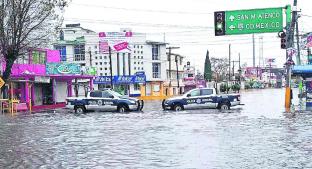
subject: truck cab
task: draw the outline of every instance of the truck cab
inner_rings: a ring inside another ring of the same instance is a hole
[[[239,94],[217,95],[216,90],[213,88],[197,88],[192,90],[191,90],[181,96],[169,98],[170,99],[163,100],[162,105],[163,109],[172,109],[170,110],[180,111],[186,109],[198,109],[213,108],[229,110],[231,106],[232,107],[240,104],[240,96]]]
[[[90,110],[97,111],[113,111],[124,112],[136,110],[140,110],[139,111],[143,109],[144,102],[135,98],[131,98],[126,96],[123,96],[116,92],[111,90],[103,90],[105,91],[97,90],[93,90],[95,91],[90,91],[87,95],[87,97],[70,97],[66,99],[66,107],[74,110],[78,113],[82,113]]]

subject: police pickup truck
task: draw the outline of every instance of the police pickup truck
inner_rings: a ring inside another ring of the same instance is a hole
[[[120,95],[120,94],[111,90],[106,90],[102,91],[98,90],[95,90],[88,93],[87,97],[70,97],[66,99],[66,108],[73,109],[77,113],[82,113],[90,110],[105,111],[111,111],[126,112],[135,110],[140,111],[143,109],[144,103],[142,100],[138,100],[138,99]]]
[[[162,106],[164,110],[168,109],[172,110],[179,111],[186,109],[195,109],[214,108],[227,110],[234,106],[239,105],[240,105],[240,96],[239,94],[217,95],[215,89],[213,88],[197,88],[192,90],[191,90],[184,94],[184,95],[167,99],[162,101]]]

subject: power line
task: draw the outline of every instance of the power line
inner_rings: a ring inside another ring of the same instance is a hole
[[[141,12],[154,13],[158,13],[175,14],[183,14],[200,15],[211,15],[214,13],[206,12],[195,12],[181,11],[177,11],[159,10],[144,9],[136,8],[129,8],[115,7],[111,6],[95,5],[87,4],[71,3],[73,5],[87,7],[103,8],[108,9],[119,10],[135,12]]]
[[[93,19],[88,19],[72,18],[68,18],[64,20],[70,22],[75,22],[94,23],[104,24],[113,25],[128,25],[137,26],[154,27],[158,27],[177,28],[186,29],[184,28],[191,29],[214,29],[214,27],[204,26],[199,26],[193,25],[195,26],[182,25],[164,24],[145,23],[135,22],[114,21],[97,20]]]

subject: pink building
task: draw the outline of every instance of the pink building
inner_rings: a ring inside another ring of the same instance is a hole
[[[66,63],[60,61],[60,54],[58,50],[40,49],[30,49],[28,54],[17,60],[14,64],[12,68],[11,79],[13,91],[13,97],[19,99],[21,103],[26,104],[29,109],[29,104],[31,101],[33,110],[64,107],[65,103],[66,97],[73,95],[73,86],[72,82],[76,79],[87,79],[89,82],[89,88],[92,89],[92,80],[94,76],[86,75],[81,75],[81,71],[80,66],[72,63]],[[2,65],[2,70],[5,70],[5,65],[6,64]]]

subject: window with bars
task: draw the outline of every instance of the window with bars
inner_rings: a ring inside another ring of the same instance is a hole
[[[85,59],[85,45],[81,45],[81,44],[79,45],[75,45],[74,48],[74,57],[75,61],[84,61]]]
[[[159,45],[152,45],[152,60],[159,60]]]
[[[160,70],[161,72],[160,63],[152,63],[152,70],[153,78],[160,78],[160,72],[161,74]]]

